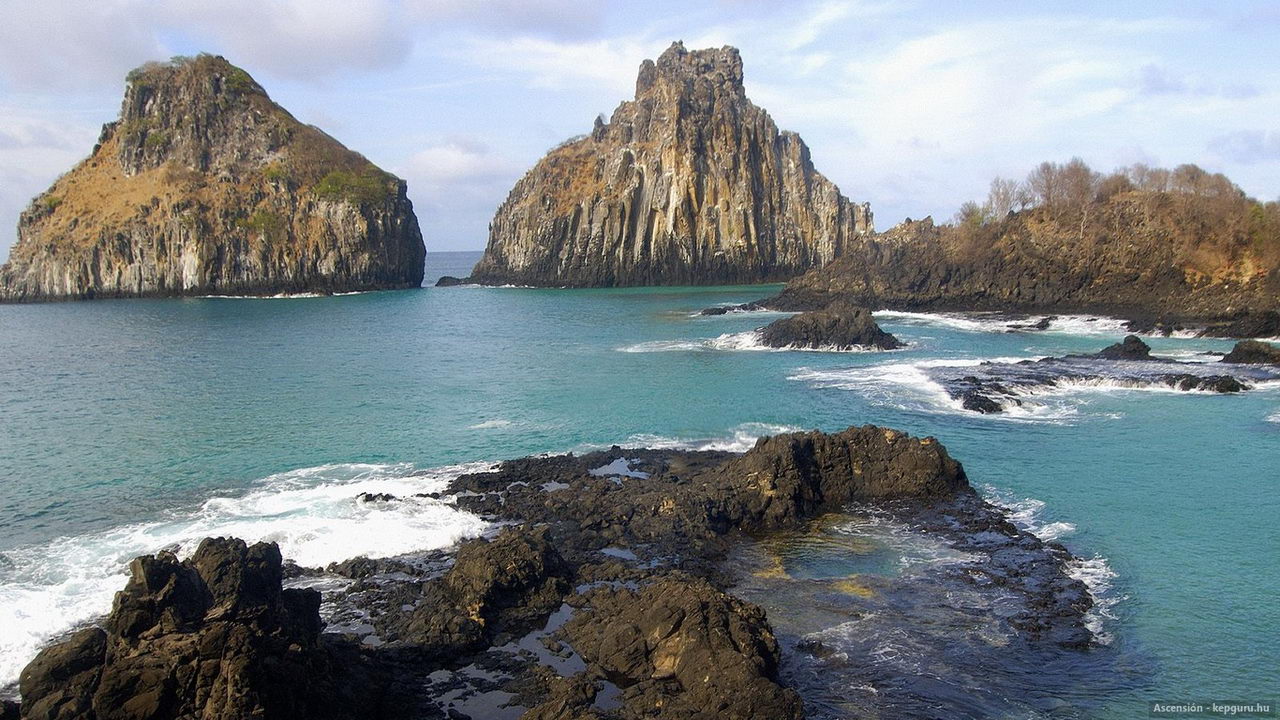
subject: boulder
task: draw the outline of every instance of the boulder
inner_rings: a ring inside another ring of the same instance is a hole
[[[879,327],[868,310],[841,302],[835,302],[820,311],[805,312],[775,321],[760,331],[761,341],[769,347],[780,348],[849,350],[859,348],[896,349],[904,346],[899,340]]]
[[[1252,340],[1245,340],[1236,343],[1232,349],[1221,361],[1227,363],[1250,364],[1280,364],[1280,349],[1269,343]]]
[[[625,588],[600,588],[587,594],[588,609],[575,614],[564,629],[571,644],[593,668],[624,690],[624,708],[631,714],[665,718],[710,717],[741,719],[771,718],[797,720],[803,717],[803,705],[796,691],[780,686],[777,677],[781,651],[762,609],[718,590],[703,579],[677,575],[659,579],[634,590]]]
[[[319,593],[313,590],[281,590],[281,555],[276,544],[246,545],[241,539],[206,539],[185,562],[166,552],[138,558],[130,565],[131,577],[101,628],[87,628],[42,651],[24,670],[20,680],[23,719],[88,718],[92,720],[186,718],[229,720],[252,717],[283,718],[350,718],[362,688],[336,682],[339,672],[320,641]]]
[[[1105,348],[1099,352],[1089,356],[1098,359],[1140,361],[1153,359],[1150,354],[1150,347],[1135,335],[1128,335],[1119,343],[1114,344]]]

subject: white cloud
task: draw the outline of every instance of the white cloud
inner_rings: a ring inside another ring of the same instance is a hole
[[[412,17],[431,23],[456,23],[478,28],[506,33],[564,38],[578,38],[595,34],[601,29],[604,13],[604,4],[593,0],[409,0],[407,5]]]
[[[0,83],[12,89],[48,91],[66,88],[94,87],[106,82],[121,82],[125,72],[144,61],[166,56],[150,25],[150,13],[157,3],[143,0],[96,0],[89,2],[74,0],[5,0],[0,7]]]
[[[170,0],[159,13],[162,22],[229,56],[232,61],[287,77],[307,79],[347,69],[372,70],[396,65],[407,57],[412,47],[412,28],[397,4],[388,2],[352,2],[346,0],[226,0],[214,4],[205,0]]]
[[[481,234],[497,206],[525,169],[523,165],[494,151],[479,139],[467,136],[453,136],[416,152],[395,171],[405,179],[429,249],[456,249],[467,245],[458,246],[458,236]]]

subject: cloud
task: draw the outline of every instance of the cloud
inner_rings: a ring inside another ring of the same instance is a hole
[[[0,83],[12,89],[49,91],[64,88],[94,87],[106,82],[121,82],[126,71],[147,60],[166,56],[149,22],[152,3],[139,0],[97,0],[90,2],[75,0],[5,0],[0,9]]]
[[[429,249],[460,249],[472,246],[477,237],[482,237],[495,209],[524,170],[523,164],[497,153],[481,140],[468,136],[452,136],[415,153],[395,171],[405,178]]]
[[[1266,132],[1258,130],[1241,130],[1214,137],[1208,144],[1208,150],[1230,161],[1246,165],[1280,160],[1280,132]]]
[[[522,76],[535,87],[560,90],[581,88],[585,82],[594,90],[607,89],[619,99],[630,97],[642,58],[654,58],[671,42],[632,36],[594,40],[558,41],[533,37],[501,38],[485,36],[474,36],[462,40],[454,59],[494,71],[502,71]]]
[[[411,17],[431,24],[454,23],[478,29],[507,34],[539,36],[558,38],[581,38],[597,34],[602,28],[604,16],[604,4],[593,0],[409,0],[408,6]]]

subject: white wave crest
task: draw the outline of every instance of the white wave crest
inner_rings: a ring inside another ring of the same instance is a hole
[[[1114,638],[1105,628],[1105,620],[1115,620],[1114,607],[1128,596],[1117,596],[1113,591],[1113,582],[1117,575],[1102,555],[1087,559],[1075,557],[1065,565],[1068,576],[1084,583],[1093,601],[1093,606],[1086,614],[1084,619],[1086,627],[1100,644],[1110,644]],[[1043,501],[1033,498],[1018,498],[1012,494],[985,484],[982,489],[984,498],[1004,511],[1008,519],[1017,527],[1036,536],[1045,541],[1056,541],[1075,532],[1075,524],[1059,521],[1045,521],[1042,516],[1046,506]]]
[[[511,426],[513,421],[499,418],[485,421],[468,426],[468,429],[476,430],[489,429],[493,429]]]
[[[862,346],[840,347],[835,346],[814,348],[791,346],[777,348],[766,345],[762,342],[759,330],[722,334],[714,338],[702,339],[649,341],[618,348],[620,352],[637,353],[665,352],[718,351],[752,351],[775,352],[799,351],[812,352],[888,352],[878,348]]]
[[[943,358],[905,363],[891,363],[852,368],[826,369],[801,368],[787,379],[809,383],[812,387],[840,389],[857,393],[871,402],[904,410],[934,414],[954,414],[997,421],[1067,423],[1078,415],[1078,409],[1069,405],[1027,404],[1020,406],[1010,403],[1002,413],[982,415],[968,410],[928,373],[926,369],[940,367],[973,367],[986,362],[1009,363],[1028,358],[996,358]]]
[[[693,438],[684,438],[645,434],[634,435],[620,445],[624,447],[637,448],[711,450],[734,452],[745,452],[751,449],[760,438],[780,434],[799,431],[803,429],[795,426],[761,423],[745,423],[734,428],[725,436]]]
[[[1117,574],[1109,565],[1105,557],[1095,555],[1092,559],[1075,558],[1066,564],[1068,576],[1084,583],[1093,601],[1093,606],[1086,613],[1084,619],[1086,627],[1092,634],[1096,642],[1109,646],[1114,640],[1114,635],[1106,630],[1107,620],[1115,621],[1117,617],[1114,610],[1117,605],[1127,599],[1128,595],[1116,595],[1113,584]]]
[[[203,537],[234,536],[250,541],[277,541],[284,556],[306,566],[319,566],[357,556],[388,557],[413,551],[445,547],[483,532],[488,525],[476,516],[431,498],[415,498],[414,494],[440,491],[460,473],[486,471],[492,464],[476,463],[418,472],[408,465],[342,464],[303,469],[269,476],[244,496],[211,498],[193,510],[174,512],[162,519],[126,525],[87,535],[60,538],[46,544],[4,551],[5,567],[0,572],[0,688],[15,681],[21,669],[50,638],[109,612],[114,594],[127,582],[127,565],[134,557],[168,548],[183,554],[190,553]],[[393,494],[403,499],[397,502],[364,503],[355,498],[361,492]]]

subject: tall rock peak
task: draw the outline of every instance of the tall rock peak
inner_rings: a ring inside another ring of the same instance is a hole
[[[109,297],[330,292],[416,287],[421,282],[425,249],[404,183],[316,128],[300,122],[274,102],[248,73],[218,56],[203,55],[144,65],[129,73],[119,119],[104,126],[94,152],[33,201],[20,218],[17,242],[0,274],[0,302]]]
[[[856,238],[872,230],[870,207],[853,203],[812,166],[808,148],[796,134],[779,130],[770,117],[747,98],[743,84],[743,63],[736,48],[689,50],[676,41],[656,59],[640,64],[634,99],[621,103],[606,122],[598,118],[590,133],[557,146],[517,183],[491,223],[488,248],[472,276],[479,282],[582,286],[701,284],[774,281],[792,277],[834,259]]]

